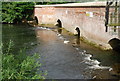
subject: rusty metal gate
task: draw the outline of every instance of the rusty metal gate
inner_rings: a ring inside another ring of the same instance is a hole
[[[106,31],[105,29],[106,33],[108,31],[108,27],[112,27],[112,28],[114,31],[115,33],[117,29],[120,28],[119,25],[120,27],[120,0],[110,0],[112,1],[107,1],[106,4],[106,8],[105,17],[105,21]]]

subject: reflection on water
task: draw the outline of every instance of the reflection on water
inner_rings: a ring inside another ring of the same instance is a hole
[[[119,54],[115,54],[115,52],[107,51],[103,51],[99,49],[95,48],[80,41],[80,38],[73,36],[69,36],[69,35],[67,36],[65,32],[63,31],[65,30],[59,29],[61,30],[57,29],[58,34],[59,32],[58,37],[61,38],[61,36],[63,40],[70,40],[71,43],[75,45],[73,46],[77,49],[76,50],[80,51],[80,49],[86,49],[86,53],[84,50],[84,52],[80,52],[80,54],[84,54],[86,59],[87,58],[89,59],[87,59],[83,62],[91,66],[88,68],[91,69],[96,70],[91,73],[93,73],[92,75],[96,77],[93,77],[93,78],[97,77],[95,78],[115,78],[115,76],[113,77],[112,73],[116,74],[117,77],[118,73],[116,73],[116,69],[115,69],[113,64],[119,61],[116,60],[118,59],[114,57]],[[89,54],[92,54],[92,57],[89,57]],[[99,69],[101,73],[98,75],[98,73]],[[120,71],[119,68],[117,72]],[[55,36],[54,34],[53,37]],[[96,74],[97,76],[95,76]],[[78,48],[79,47],[81,48]],[[118,64],[119,66],[119,63]]]
[[[58,33],[61,34],[62,33],[62,29],[60,28],[58,28]]]
[[[47,43],[48,42],[53,42],[51,41],[56,40],[56,36],[53,32],[52,34],[52,31],[46,30],[42,31],[44,30],[36,30],[36,34],[37,38],[38,39]]]
[[[32,28],[27,25],[23,24],[18,24],[20,25],[15,24],[17,25],[7,24],[3,24],[2,27],[2,41],[4,45],[3,49],[3,53],[4,51],[7,47],[7,43],[8,44],[10,40],[13,41],[14,46],[13,47],[14,50],[13,51],[15,52],[19,50],[21,48],[28,47],[32,46],[29,44],[36,42],[35,33],[32,29]]]
[[[30,27],[26,25],[3,25],[3,33],[2,37],[3,39],[3,43],[6,44],[10,39],[14,42],[15,46],[14,45],[14,50],[22,48],[26,46],[31,46],[35,45],[37,46],[33,47],[35,49],[30,49],[35,52],[36,52],[36,48],[39,53],[43,53],[44,57],[45,55],[47,59],[46,60],[48,64],[48,68],[46,65],[46,67],[50,70],[52,69],[54,71],[50,71],[51,74],[50,76],[59,77],[66,76],[64,77],[84,78],[79,74],[83,72],[84,70],[84,74],[91,76],[94,78],[119,78],[120,76],[120,54],[116,52],[112,51],[104,51],[97,48],[94,48],[93,46],[85,44],[84,42],[80,41],[80,37],[79,39],[78,37],[73,35],[69,35],[68,32],[66,32],[60,28],[53,29],[51,30],[50,28],[36,27],[37,28]],[[88,66],[88,67],[92,65],[90,64],[95,65],[96,63],[96,66],[100,64],[100,66],[107,66],[113,68],[111,69],[96,69],[84,68]],[[64,41],[67,40],[70,42],[68,44],[64,44]],[[40,45],[36,45],[39,41]],[[5,47],[2,49],[6,49],[6,45]],[[50,62],[51,64],[50,66],[49,64]],[[86,66],[83,65],[86,64]],[[66,69],[63,69],[64,68]],[[65,74],[62,74],[63,73]]]
[[[112,65],[113,71],[111,73],[112,75],[119,76],[120,78],[120,63],[116,63]]]
[[[80,38],[77,37],[76,40],[76,44],[79,45],[80,45]]]

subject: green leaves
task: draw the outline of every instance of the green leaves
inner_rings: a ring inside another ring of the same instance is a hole
[[[11,55],[5,54],[3,54],[3,58],[2,63],[3,61],[2,71],[3,79],[34,79],[32,78],[37,79],[44,79],[44,76],[43,75],[47,74],[45,73],[39,73],[39,74],[37,73],[39,69],[36,68],[40,68],[41,64],[42,63],[36,62],[36,57],[35,59],[36,55],[36,54],[32,56],[26,56],[27,55],[23,53],[21,56],[21,54],[19,55],[15,55],[9,54]],[[24,55],[25,57],[26,58],[22,58]]]
[[[29,19],[29,17],[33,14],[33,10],[34,4],[33,2],[2,2],[2,22],[13,23],[22,22],[23,19]]]
[[[43,72],[41,71],[40,73],[39,69],[41,65],[42,64],[38,61],[36,60],[41,58],[40,57],[38,53],[37,55],[36,53],[32,55],[31,56],[26,54],[26,49],[21,49],[19,53],[17,54],[15,54],[11,53],[10,48],[11,50],[12,42],[10,42],[8,46],[8,49],[6,49],[10,51],[6,51],[3,55],[2,53],[2,79],[45,79],[44,75],[45,77],[47,74],[47,72]]]

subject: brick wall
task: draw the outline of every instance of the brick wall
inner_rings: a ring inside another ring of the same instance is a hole
[[[37,16],[39,24],[52,24],[56,22],[54,22],[55,20],[55,16],[54,18],[55,13],[55,9],[52,7],[49,7],[45,8],[35,8],[35,12],[34,10],[35,16]]]
[[[81,31],[81,35],[85,37],[85,38],[98,44],[105,45],[103,46],[107,45],[108,41],[113,38],[117,37],[117,35],[110,35],[110,32],[105,32],[105,7],[101,6],[100,7],[96,6],[92,7],[83,7],[85,6],[79,7],[64,7],[60,6],[62,7],[43,7],[37,8],[36,6],[35,11],[35,16],[39,17],[38,18],[39,24],[53,24],[57,23],[57,20],[60,19],[62,23],[62,27],[73,33],[76,33],[75,28],[78,27],[79,27],[80,31]]]

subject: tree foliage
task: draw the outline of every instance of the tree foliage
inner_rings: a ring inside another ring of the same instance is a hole
[[[2,22],[13,23],[20,22],[24,19],[29,19],[30,17],[33,13],[34,3],[32,2],[2,2]]]

